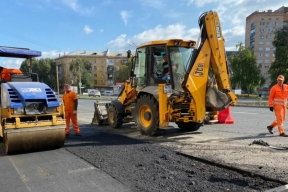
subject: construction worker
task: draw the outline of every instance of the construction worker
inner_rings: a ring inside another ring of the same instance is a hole
[[[288,135],[285,134],[283,125],[286,118],[287,99],[288,97],[288,85],[283,83],[285,78],[284,77],[283,75],[279,75],[277,79],[277,81],[278,83],[271,88],[268,102],[270,111],[275,113],[276,119],[271,125],[267,126],[268,131],[272,134],[273,134],[273,131],[272,131],[274,127],[278,126],[278,128],[280,136],[287,137],[288,137]]]
[[[70,89],[70,85],[66,84],[65,86],[64,84],[64,90],[65,92],[62,99],[64,103],[65,109],[66,128],[65,129],[66,136],[70,135],[69,134],[70,124],[70,119],[71,119],[75,135],[77,136],[81,136],[79,126],[78,127],[77,115],[78,99],[77,94]]]
[[[17,69],[12,69],[4,68],[0,66],[1,79],[3,82],[7,82],[11,81],[11,74],[16,74],[18,75],[23,74],[21,70]]]

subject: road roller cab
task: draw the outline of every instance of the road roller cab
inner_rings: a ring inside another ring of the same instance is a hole
[[[49,86],[44,83],[38,82],[38,78],[37,74],[33,74],[31,70],[31,58],[41,56],[41,52],[27,49],[6,47],[0,47],[0,57],[9,57],[30,59],[29,73],[13,74],[9,74],[9,81],[3,80],[3,74],[1,74],[1,88],[0,86],[1,96],[0,100],[1,106],[0,115],[1,119],[0,132],[3,142],[4,150],[6,154],[16,153],[44,149],[50,149],[62,147],[65,141],[65,130],[64,107],[59,101],[53,90]],[[31,80],[36,78],[36,82]]]

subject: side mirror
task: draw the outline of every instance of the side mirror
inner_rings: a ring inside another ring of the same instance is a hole
[[[127,58],[130,58],[131,56],[131,50],[128,50],[127,53]]]

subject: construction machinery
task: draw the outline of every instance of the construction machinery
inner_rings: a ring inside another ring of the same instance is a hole
[[[8,82],[2,78],[4,74],[1,73],[1,106],[0,115],[1,119],[0,132],[3,142],[5,154],[20,153],[37,150],[59,148],[63,146],[65,141],[65,129],[64,106],[59,101],[53,90],[49,86],[44,83],[38,82],[38,75],[31,71],[32,58],[41,56],[41,52],[23,48],[6,47],[0,46],[0,57],[19,58],[25,58],[29,64],[29,73],[14,74],[10,73],[10,78]],[[34,79],[37,81],[32,81]]]
[[[160,129],[167,128],[170,122],[175,122],[179,128],[192,131],[198,130],[205,122],[216,121],[218,112],[223,110],[230,106],[234,106],[237,102],[237,98],[232,91],[229,72],[225,50],[223,36],[219,18],[217,12],[210,11],[202,14],[199,19],[200,34],[197,42],[192,40],[173,39],[165,40],[157,40],[141,44],[137,48],[134,56],[132,57],[130,49],[127,53],[128,58],[132,58],[132,64],[130,78],[117,99],[108,103],[95,102],[95,112],[92,124],[102,125],[106,122],[110,124],[113,128],[119,128],[124,123],[134,121],[138,128],[142,134],[153,135]],[[162,56],[167,55],[167,61],[164,65],[169,67],[169,75],[161,73],[162,61]]]

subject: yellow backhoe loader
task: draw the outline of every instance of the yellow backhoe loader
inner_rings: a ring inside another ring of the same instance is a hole
[[[130,77],[119,96],[119,98],[109,103],[95,103],[95,112],[92,124],[100,125],[107,122],[114,128],[119,128],[123,123],[134,121],[142,134],[153,135],[160,129],[168,127],[169,122],[175,122],[179,128],[194,131],[198,130],[206,121],[217,121],[217,112],[225,109],[236,104],[237,99],[231,88],[224,44],[224,39],[218,15],[216,12],[211,11],[202,14],[199,19],[200,32],[198,41],[189,40],[175,39],[153,41],[142,44],[137,47],[135,54],[132,58],[132,67]],[[130,49],[127,53],[129,59],[131,55]]]

